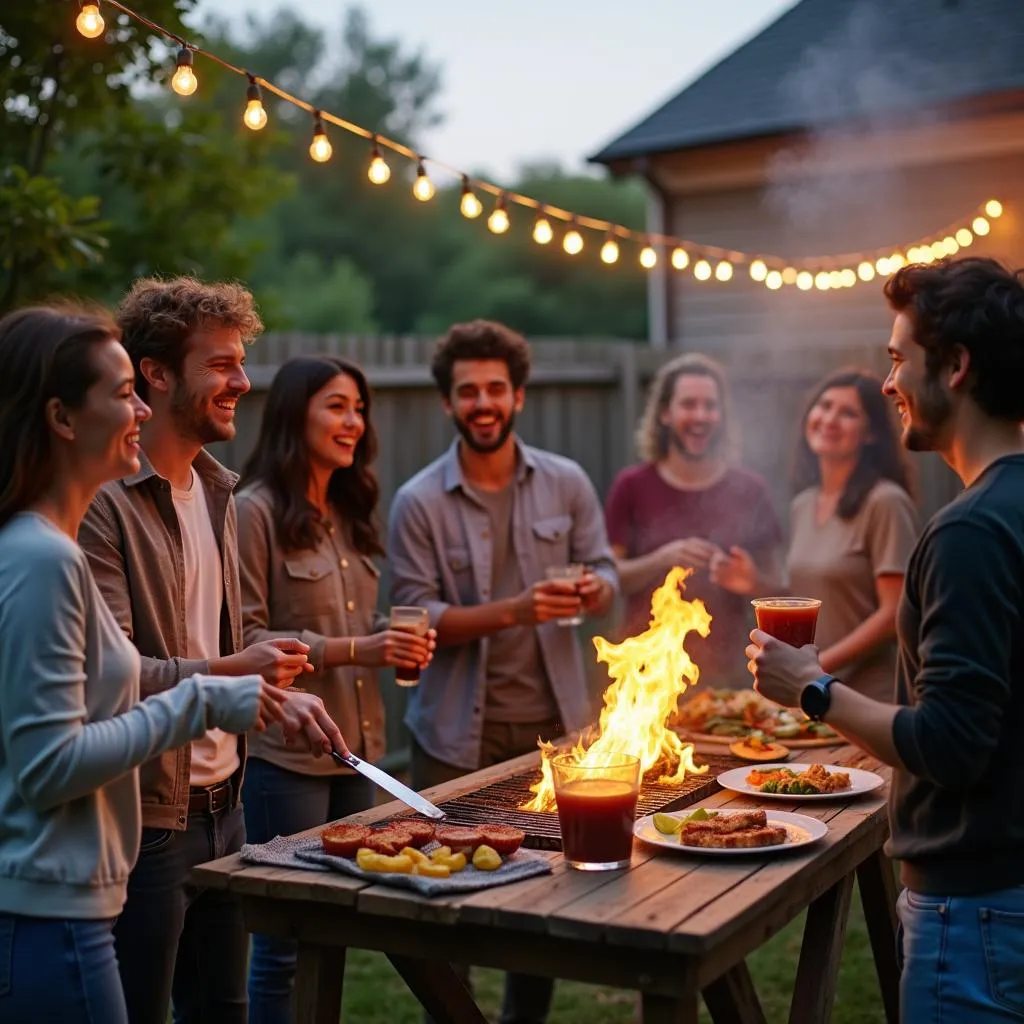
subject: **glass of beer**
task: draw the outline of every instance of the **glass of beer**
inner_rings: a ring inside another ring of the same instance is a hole
[[[561,833],[563,854],[571,868],[589,871],[613,870],[629,867],[633,843],[633,827],[640,786],[640,758],[628,755],[609,755],[596,765],[579,765],[571,752],[552,757],[551,766]]]
[[[568,581],[575,584],[582,578],[586,571],[586,566],[574,563],[569,565],[549,567],[546,570],[546,580]],[[583,616],[578,614],[570,617],[555,620],[559,626],[579,626],[583,621]]]
[[[395,606],[390,609],[390,628],[422,636],[426,636],[429,628],[429,618],[427,609],[419,606]],[[396,681],[399,686],[410,687],[418,685],[420,678],[420,667],[412,667],[396,666]]]
[[[755,599],[750,603],[754,606],[758,628],[783,642],[796,647],[813,644],[821,601],[817,599],[797,597],[770,597]]]

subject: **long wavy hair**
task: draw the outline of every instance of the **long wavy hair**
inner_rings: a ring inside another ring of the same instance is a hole
[[[806,426],[811,411],[825,392],[833,388],[850,387],[856,389],[867,420],[868,430],[858,461],[837,504],[836,513],[842,519],[850,519],[856,515],[870,491],[880,479],[891,480],[912,495],[909,466],[900,443],[891,408],[881,391],[882,381],[869,370],[853,367],[838,370],[819,381],[812,390],[800,421],[799,432],[796,442],[791,480],[794,494],[821,483],[820,462],[811,450],[806,439]]]
[[[285,550],[315,549],[320,539],[320,514],[306,496],[311,473],[306,434],[309,400],[337,375],[343,374],[355,381],[363,404],[364,432],[355,449],[352,467],[335,469],[328,483],[327,500],[349,531],[352,544],[361,555],[382,555],[384,551],[376,518],[380,486],[371,467],[377,453],[377,436],[371,420],[371,394],[365,375],[356,364],[334,356],[302,356],[284,362],[270,386],[256,446],[243,468],[240,484],[261,483],[270,489],[276,513],[276,529],[279,542]]]

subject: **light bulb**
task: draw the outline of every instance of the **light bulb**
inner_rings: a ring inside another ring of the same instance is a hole
[[[984,211],[991,219],[996,219],[1002,215],[1003,211],[1003,206],[998,200],[992,199],[985,204]]]
[[[193,55],[191,50],[183,46],[177,55],[176,69],[171,80],[171,87],[178,94],[182,96],[190,96],[195,92],[198,86],[198,81],[193,69]]]
[[[574,228],[570,228],[564,235],[562,243],[563,250],[570,255],[576,255],[580,253],[585,245],[582,236],[579,231]]]
[[[412,189],[414,197],[422,202],[428,202],[435,194],[435,187],[426,173],[422,160],[417,164],[417,175]]]
[[[460,212],[468,219],[475,219],[482,213],[483,207],[479,199],[471,189],[468,178],[463,177],[462,192],[460,200]]]
[[[783,275],[776,269],[766,273],[764,284],[771,290],[778,290],[783,285]]]
[[[863,261],[858,265],[857,274],[861,281],[866,282],[873,280],[876,275],[875,266],[869,261]]]
[[[990,223],[983,217],[980,216],[975,218],[972,224],[973,231],[976,236],[985,236],[989,234],[990,230]]]
[[[935,241],[929,248],[933,260],[939,260],[946,256],[946,252],[943,242],[939,241]]]
[[[712,269],[710,264],[707,260],[701,259],[696,262],[693,267],[693,273],[695,278],[702,281],[708,281],[712,275]]]
[[[689,257],[684,248],[677,247],[673,249],[671,256],[671,263],[674,269],[679,270],[685,269],[689,264]]]
[[[613,238],[609,238],[604,241],[600,250],[600,257],[603,263],[610,265],[618,261],[619,255],[619,245]]]
[[[76,29],[85,37],[91,39],[99,37],[103,33],[106,23],[100,13],[98,3],[82,3],[80,12],[76,19]]]
[[[787,285],[792,285],[796,283],[798,277],[798,273],[795,267],[789,266],[783,269],[781,276],[783,283]]]
[[[768,275],[768,269],[766,264],[759,259],[752,261],[749,268],[749,272],[751,279],[757,282],[765,281]]]
[[[875,261],[875,268],[878,274],[882,276],[886,276],[891,272],[889,259],[886,257],[881,257]]]
[[[261,91],[259,85],[251,79],[247,91],[247,104],[243,119],[244,124],[253,131],[258,131],[264,128],[268,120],[266,112],[262,104]]]
[[[889,264],[890,272],[894,273],[901,268],[906,265],[907,259],[902,253],[896,252],[889,257]]]
[[[823,271],[815,275],[814,280],[814,284],[817,289],[823,291],[828,290],[831,286],[831,280],[829,274]]]
[[[852,287],[856,285],[857,281],[857,276],[853,269],[849,268],[844,268],[840,273],[842,287]]]
[[[554,234],[552,227],[547,218],[543,216],[539,216],[535,223],[532,234],[533,239],[537,244],[546,245],[553,240]]]
[[[829,283],[829,287],[833,289],[838,289],[843,287],[842,275],[840,271],[834,270],[828,273]]]
[[[333,148],[327,136],[319,112],[315,117],[314,134],[309,149],[310,156],[314,161],[322,163],[326,162],[330,159],[333,152]]]
[[[802,271],[798,273],[795,284],[799,290],[806,291],[810,290],[814,285],[814,276],[808,271]]]
[[[974,239],[971,231],[966,228],[961,228],[956,232],[955,239],[962,248],[971,245]]]
[[[953,236],[947,236],[941,241],[946,255],[952,256],[958,253],[960,246]]]
[[[488,218],[487,224],[490,231],[496,234],[502,234],[509,230],[510,224],[510,220],[505,205],[505,200],[503,195],[499,195],[495,208],[491,213]]]
[[[657,253],[653,246],[649,245],[645,245],[642,249],[639,256],[639,262],[644,269],[651,269],[657,265]]]
[[[371,152],[371,156],[367,171],[368,180],[375,185],[383,185],[389,181],[391,174],[390,168],[384,160],[379,150],[378,146],[375,141]]]
[[[715,276],[718,281],[723,282],[729,281],[733,276],[733,267],[731,263],[727,261],[720,261],[715,268]]]

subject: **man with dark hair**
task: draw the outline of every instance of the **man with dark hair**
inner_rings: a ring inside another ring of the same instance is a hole
[[[755,629],[747,652],[759,691],[774,701],[801,708],[895,768],[890,798],[890,855],[900,861],[904,890],[897,904],[903,933],[902,1019],[909,1022],[1021,1020],[1024,1016],[1024,769],[1018,728],[1024,719],[1024,453],[1020,425],[1024,418],[1024,270],[1013,274],[991,259],[972,258],[904,267],[886,282],[885,293],[896,315],[889,346],[891,367],[883,388],[900,412],[906,448],[938,452],[963,481],[966,490],[929,521],[910,560],[898,617],[897,704],[876,702],[822,673],[814,646],[795,649]]]
[[[235,506],[231,492],[237,479],[204,450],[204,444],[234,438],[235,402],[251,387],[243,369],[245,345],[262,327],[249,293],[234,283],[208,285],[186,278],[136,281],[117,312],[124,344],[136,370],[136,386],[153,411],[140,430],[141,472],[102,487],[81,525],[79,537],[104,600],[141,655],[141,696],[165,691],[196,672],[228,676],[257,675],[284,686],[308,669],[307,647],[296,639],[268,641],[243,649]],[[240,797],[246,738],[211,729],[201,739],[141,766],[142,830],[140,856],[129,878],[127,902],[113,932],[130,1024],[165,1024],[172,995],[176,1022],[244,1024],[247,1014],[245,975],[249,942],[237,897],[192,885],[189,874],[196,864],[237,851],[245,839]],[[317,755],[345,743],[316,696],[293,692],[283,706],[287,732],[301,733]]]
[[[525,339],[503,325],[479,320],[453,326],[437,345],[431,368],[445,408],[460,434],[446,453],[404,484],[391,506],[388,547],[392,571],[392,604],[425,606],[437,631],[437,652],[411,695],[406,721],[412,733],[411,781],[419,790],[536,749],[538,737],[548,740],[583,727],[592,717],[581,653],[574,632],[555,620],[605,612],[614,598],[617,580],[597,495],[582,468],[566,458],[525,445],[514,433],[515,418],[522,409],[531,356]],[[534,1024],[546,1018],[554,985],[546,979],[509,976],[501,1024]],[[546,580],[546,570],[581,562],[587,569],[579,581]]]

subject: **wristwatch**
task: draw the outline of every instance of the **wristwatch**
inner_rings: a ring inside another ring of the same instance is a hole
[[[820,722],[829,709],[831,702],[830,687],[839,680],[835,676],[828,674],[823,674],[812,682],[806,685],[800,694],[800,708],[810,719]]]

